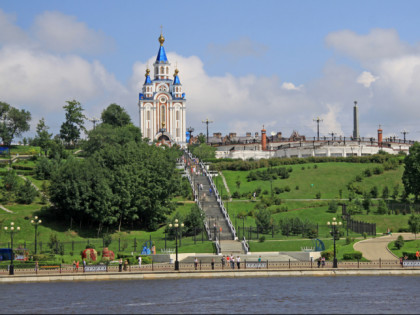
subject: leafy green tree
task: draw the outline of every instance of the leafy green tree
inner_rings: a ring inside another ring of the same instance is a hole
[[[404,245],[404,240],[403,236],[399,235],[397,239],[394,244],[397,249],[400,250]]]
[[[32,182],[26,179],[24,184],[20,186],[17,192],[17,202],[23,204],[31,204],[35,199],[38,195],[38,192],[33,185]]]
[[[102,121],[104,124],[108,124],[117,127],[121,127],[126,125],[131,124],[131,119],[126,110],[119,105],[114,103],[110,105],[102,112],[101,117]]]
[[[373,186],[371,189],[370,194],[372,199],[373,198],[377,198],[379,193],[378,191],[378,187],[377,186]]]
[[[272,216],[270,211],[266,208],[264,207],[255,212],[255,220],[258,230],[259,228],[260,233],[267,233],[271,228],[273,224]]]
[[[192,151],[191,149],[192,154],[199,158],[200,160],[205,159],[215,158],[215,154],[216,148],[206,144],[207,143],[203,143],[198,146],[196,146],[192,147]]]
[[[412,194],[415,196],[415,200],[417,200],[420,193],[420,180],[419,182],[420,174],[420,143],[416,142],[409,148],[409,154],[404,159],[405,169],[402,178],[405,190],[407,194]]]
[[[6,172],[6,174],[2,177],[3,181],[3,186],[6,191],[13,192],[17,191],[19,184],[19,180],[17,175],[15,171],[14,170],[10,170]]]
[[[189,212],[185,218],[184,222],[186,230],[185,233],[186,235],[191,236],[195,234],[193,233],[200,233],[203,229],[203,219],[205,216],[203,212],[197,205],[198,204],[194,204],[191,208],[190,212]]]
[[[75,100],[70,101],[66,101],[67,105],[63,106],[66,112],[65,117],[65,122],[61,125],[60,134],[60,138],[64,140],[69,147],[70,145],[75,146],[81,135],[81,131],[85,131],[84,122],[86,118],[83,113],[83,109],[80,103]]]
[[[44,151],[44,155],[47,155],[47,151],[50,145],[51,141],[52,133],[51,135],[48,131],[49,127],[45,124],[45,121],[43,117],[39,122],[36,128],[36,132],[37,134],[34,139],[34,144],[39,146]]]
[[[393,189],[392,197],[394,200],[398,200],[397,199],[399,195],[399,184],[396,184]]]
[[[412,214],[409,219],[408,222],[409,227],[411,232],[415,234],[415,238],[416,238],[416,234],[420,231],[420,216],[418,215]]]
[[[31,119],[31,115],[30,112],[23,110],[19,110],[15,108],[4,102],[0,102],[0,137],[4,145],[11,147],[10,146],[15,136],[20,136],[24,132],[30,130],[30,126],[29,123]]]
[[[200,133],[197,137],[198,142],[201,144],[203,144],[207,142],[207,140],[206,135],[205,135],[202,133]]]
[[[367,214],[369,214],[370,210],[371,202],[371,198],[369,194],[365,192],[364,197],[362,204],[364,209],[366,210]]]
[[[386,200],[387,199],[389,198],[389,190],[388,186],[385,186],[382,191],[382,198]]]
[[[387,206],[384,200],[382,199],[381,198],[378,202],[378,206],[377,211],[378,214],[386,214],[388,210]]]

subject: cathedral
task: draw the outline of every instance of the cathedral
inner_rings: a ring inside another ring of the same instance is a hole
[[[145,79],[139,98],[138,107],[139,105],[140,127],[143,137],[148,138],[150,142],[157,141],[158,144],[172,145],[176,143],[182,146],[186,146],[186,100],[179,77],[179,71],[176,66],[173,76],[173,80],[170,76],[170,64],[167,58],[163,44],[165,40],[161,32],[159,39],[160,45],[156,60],[153,65],[154,75],[152,80],[150,76],[150,71],[147,67]]]

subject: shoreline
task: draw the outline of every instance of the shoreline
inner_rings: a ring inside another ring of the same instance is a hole
[[[230,271],[182,271],[176,272],[172,271],[158,272],[141,272],[121,273],[117,272],[99,273],[61,274],[31,275],[26,275],[0,276],[0,283],[25,283],[44,282],[87,281],[133,280],[148,280],[171,279],[216,278],[234,278],[257,277],[305,277],[312,276],[316,277],[335,276],[420,276],[420,269],[324,269],[320,270],[306,269],[300,270],[252,270]]]

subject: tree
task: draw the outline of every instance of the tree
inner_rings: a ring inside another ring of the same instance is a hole
[[[75,146],[80,137],[81,130],[85,131],[84,122],[86,118],[83,113],[83,109],[80,103],[75,100],[67,101],[67,105],[63,106],[66,112],[65,117],[65,122],[61,125],[60,134],[60,138],[63,139],[68,146],[72,145]]]
[[[416,238],[416,234],[420,231],[420,216],[418,215],[412,214],[409,219],[408,222],[409,227],[411,232],[415,234],[415,238]]]
[[[417,200],[420,193],[420,181],[418,180],[420,176],[420,143],[416,142],[409,148],[409,153],[404,159],[405,168],[403,174],[402,179],[404,186],[407,195],[411,193],[415,196],[415,200]]]
[[[185,218],[184,222],[186,229],[186,230],[185,234],[189,236],[195,235],[195,233],[201,233],[201,232],[203,228],[203,219],[205,216],[203,212],[197,205],[198,204],[194,204],[191,208],[190,212],[189,212]]]
[[[378,188],[377,186],[373,186],[371,189],[370,194],[372,199],[373,198],[377,198],[379,193]]]
[[[102,112],[101,117],[103,123],[111,125],[117,127],[121,127],[126,125],[131,124],[131,119],[124,108],[114,103],[110,105]]]
[[[19,110],[15,108],[4,102],[0,102],[0,137],[2,140],[3,144],[10,147],[11,144],[15,136],[20,136],[24,132],[30,130],[29,122],[31,119],[31,114],[27,111],[23,110]]]
[[[402,248],[404,245],[404,239],[400,234],[394,244],[395,246],[398,250]]]
[[[49,127],[45,124],[45,121],[43,117],[39,122],[36,128],[36,131],[37,135],[36,135],[34,140],[35,144],[39,146],[44,151],[44,155],[47,155],[47,151],[51,141],[52,134],[48,133],[48,131]]]
[[[267,233],[271,228],[273,224],[271,213],[267,208],[264,207],[260,209],[255,213],[255,221],[258,229],[260,233]]]
[[[19,185],[18,176],[17,176],[15,171],[14,170],[10,170],[2,177],[3,181],[3,186],[5,190],[11,192],[15,192],[17,189]]]
[[[203,144],[207,142],[207,140],[206,135],[205,135],[202,133],[200,133],[197,137],[198,142],[201,144]]]
[[[378,202],[378,206],[377,211],[378,214],[386,214],[388,210],[387,206],[384,200],[382,199],[381,198]]]
[[[336,201],[335,200],[331,200],[329,203],[328,212],[332,213],[336,213],[338,209],[338,205]]]
[[[207,143],[203,143],[198,146],[194,146],[191,150],[192,154],[199,158],[200,160],[205,159],[215,158],[215,154],[216,148],[206,144]]]
[[[27,204],[31,204],[38,195],[38,191],[34,188],[31,181],[27,180],[26,179],[24,184],[20,186],[17,192],[17,201],[18,203]]]
[[[389,197],[389,190],[388,186],[385,186],[382,191],[382,198],[384,199],[388,199]]]

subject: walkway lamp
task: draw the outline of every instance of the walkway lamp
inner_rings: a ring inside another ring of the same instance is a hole
[[[11,263],[9,269],[9,275],[14,275],[14,263],[13,265],[14,259],[13,242],[13,238],[14,234],[20,231],[20,227],[16,227],[16,229],[15,230],[14,223],[15,222],[11,222],[10,225],[10,227],[6,226],[4,228],[5,232],[10,233],[11,241]]]
[[[333,267],[333,268],[337,268],[338,267],[337,263],[336,252],[336,237],[339,236],[339,231],[337,226],[341,226],[342,224],[342,222],[337,222],[335,217],[333,217],[331,222],[328,221],[326,225],[331,226],[332,230],[331,229],[330,233],[333,237],[334,250]]]
[[[31,220],[31,224],[33,224],[35,228],[35,254],[37,254],[37,231],[38,225],[42,223],[42,220],[38,219],[38,216],[35,216],[33,220]]]
[[[181,228],[185,226],[183,225],[185,224],[181,223],[179,225],[178,220],[179,219],[175,219],[174,224],[169,224],[169,228],[175,228],[176,251],[176,255],[175,268],[174,268],[177,272],[179,269],[178,252],[178,228],[181,227]]]

